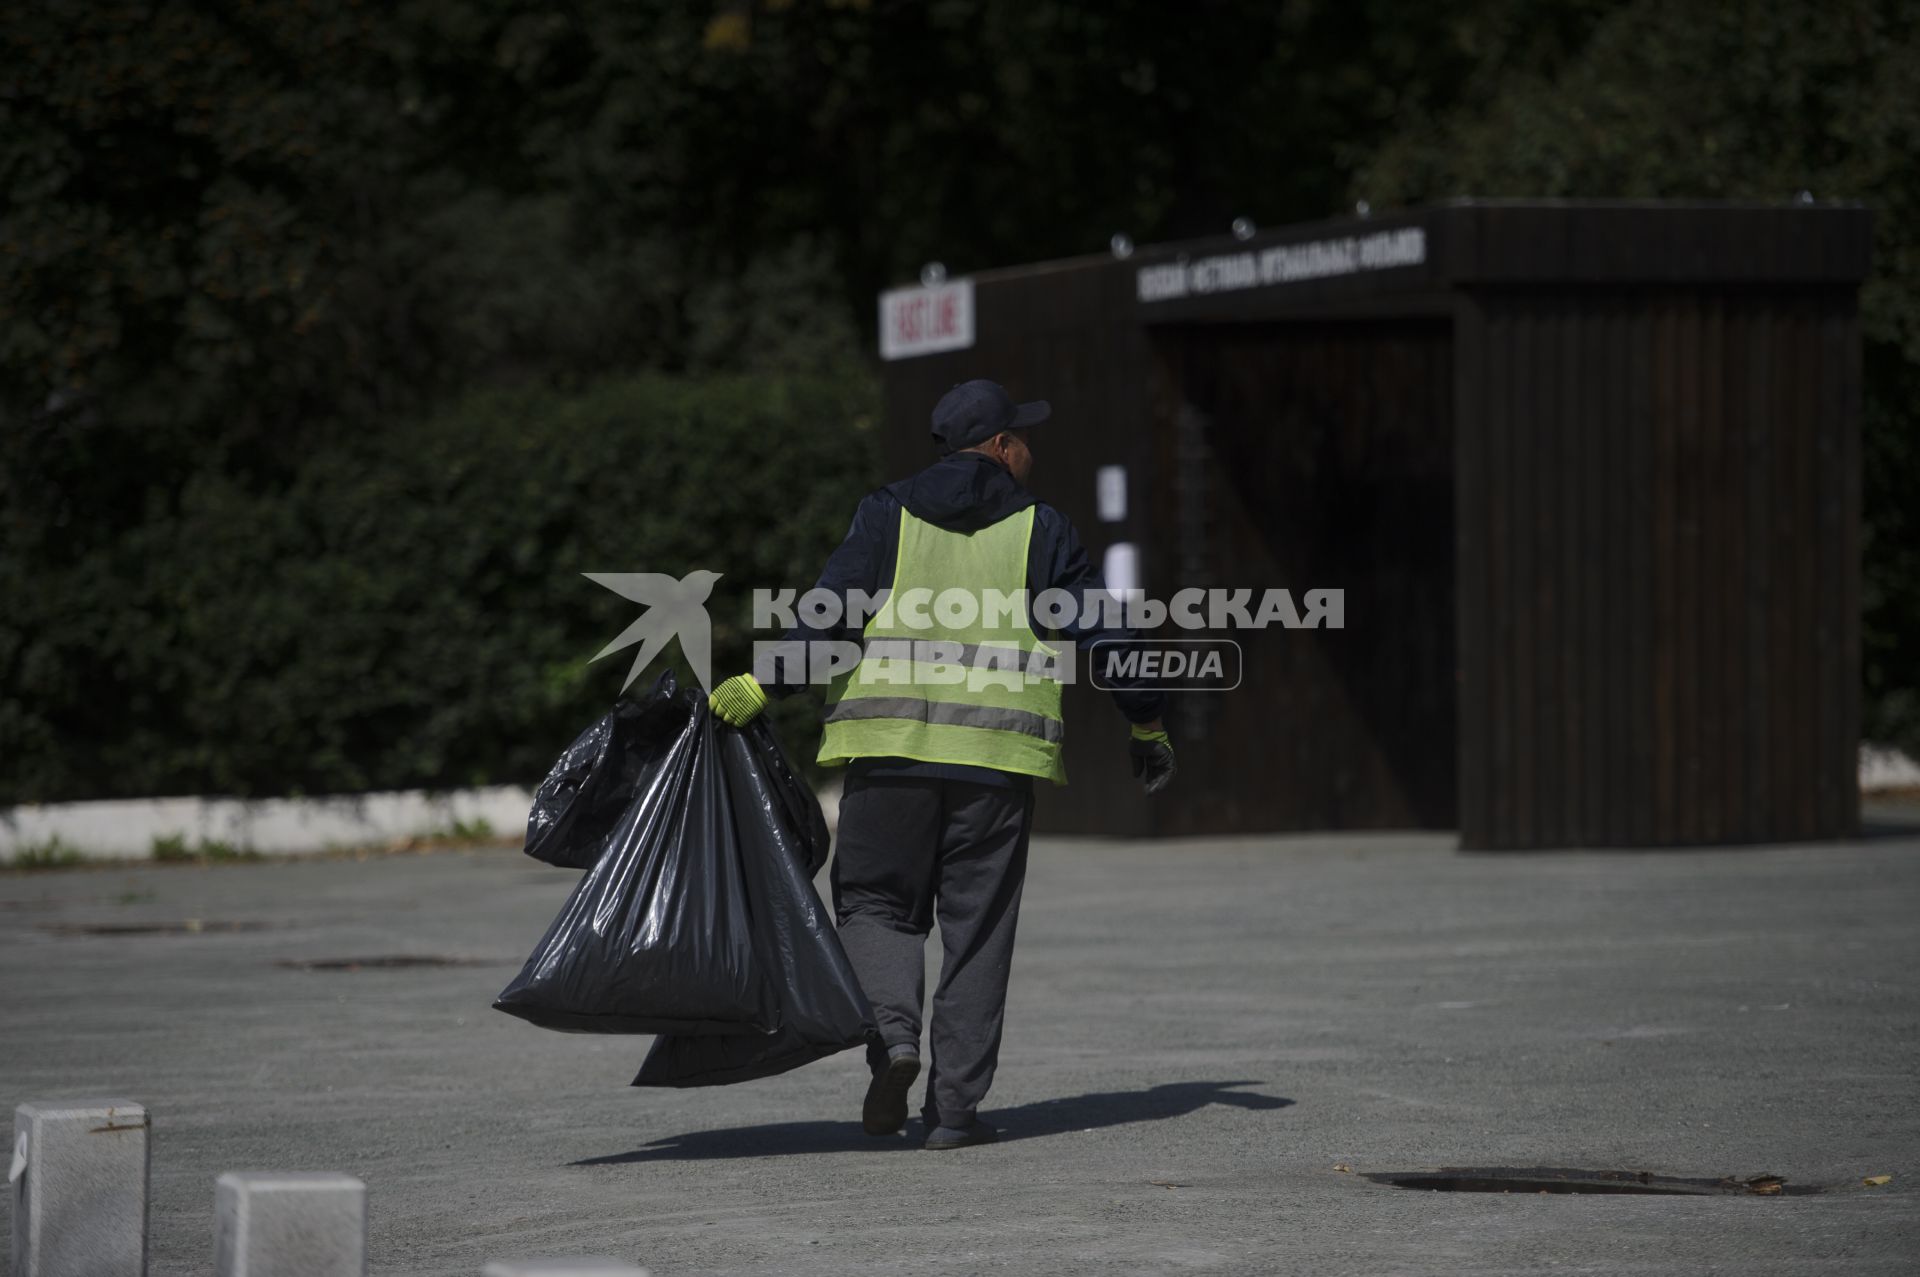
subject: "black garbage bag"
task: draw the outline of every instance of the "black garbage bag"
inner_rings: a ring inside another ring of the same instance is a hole
[[[534,795],[528,818],[524,849],[529,856],[560,867],[589,869],[597,862],[611,834],[636,796],[642,771],[660,760],[686,725],[686,715],[668,699],[651,696],[643,701],[621,700],[614,709],[583,731],[559,758]]]
[[[761,718],[742,730],[719,727],[718,736],[746,869],[748,899],[754,911],[756,951],[767,979],[778,991],[782,1021],[778,1032],[758,1037],[720,1037],[677,1034],[657,1038],[632,1085],[641,1086],[691,1086],[724,1084],[777,1074],[862,1043],[873,1029],[873,1015],[840,943],[831,918],[810,881],[823,863],[828,834],[816,798],[786,765],[765,767],[766,754],[780,751],[770,726]],[[792,816],[797,806],[811,816],[803,827]]]
[[[863,1043],[873,1029],[870,1009],[810,880],[827,858],[829,839],[818,801],[796,774],[764,719],[740,731],[713,721],[701,696],[678,689],[669,673],[639,702],[623,702],[575,740],[537,791],[528,829],[528,852],[546,862],[589,869],[522,970],[494,1006],[545,1027],[569,1031],[661,1034],[634,1084],[684,1086],[715,1084],[771,1075]]]
[[[690,728],[698,697],[694,692],[679,693],[673,673],[663,674],[650,694],[639,700],[623,700],[583,732],[565,750],[534,794],[523,848],[529,856],[560,867],[587,869],[595,866],[631,805],[656,785],[651,776]],[[799,836],[811,878],[826,863],[831,839],[817,800],[793,767],[764,717],[742,731],[753,748],[754,766],[778,801],[769,805]]]

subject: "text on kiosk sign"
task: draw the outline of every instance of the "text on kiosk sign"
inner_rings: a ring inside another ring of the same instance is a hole
[[[1424,229],[1413,227],[1358,236],[1349,236],[1214,255],[1191,261],[1182,260],[1140,267],[1136,277],[1138,301],[1152,302],[1421,264],[1426,260]]]
[[[975,342],[973,282],[964,279],[931,286],[897,289],[883,293],[880,299],[880,351],[883,359],[892,360],[939,352],[969,348]]]

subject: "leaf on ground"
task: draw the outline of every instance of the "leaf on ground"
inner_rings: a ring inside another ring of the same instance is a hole
[[[1864,1185],[1878,1187],[1889,1183],[1894,1177],[1890,1174],[1880,1174],[1864,1177],[1862,1181]]]

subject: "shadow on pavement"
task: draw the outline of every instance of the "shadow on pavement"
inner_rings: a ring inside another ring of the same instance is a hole
[[[1256,1082],[1170,1082],[1139,1091],[1094,1093],[984,1111],[985,1118],[1001,1129],[1001,1143],[1182,1116],[1216,1103],[1250,1110],[1276,1110],[1296,1103],[1287,1098],[1229,1091]],[[860,1129],[855,1095],[846,1121],[809,1121],[710,1130],[663,1137],[633,1151],[575,1161],[574,1166],[596,1166],[666,1160],[693,1160],[817,1153],[919,1151],[918,1124],[910,1121],[907,1137],[870,1138]]]

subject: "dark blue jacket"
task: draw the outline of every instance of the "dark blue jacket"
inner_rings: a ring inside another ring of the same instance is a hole
[[[1104,584],[1066,516],[1035,498],[1002,465],[980,453],[963,452],[945,456],[917,474],[868,494],[858,507],[846,538],[830,558],[816,586],[845,600],[852,590],[875,593],[892,585],[896,562],[901,508],[944,529],[967,532],[983,528],[1031,506],[1035,510],[1027,574],[1029,599],[1052,587],[1068,591],[1077,602],[1089,592],[1104,591]],[[1001,784],[1026,780],[989,769],[895,759],[856,760],[852,766],[863,774],[929,776]],[[1130,722],[1145,723],[1161,716],[1165,694],[1154,688],[1130,686],[1112,692],[1119,709]],[[1129,629],[1099,626],[1097,616],[1076,619],[1061,635],[1083,648],[1098,641],[1133,638]],[[848,624],[844,607],[842,622],[822,630],[800,622],[784,636],[787,641],[859,641],[859,629]],[[804,684],[793,682],[767,688],[776,695],[788,695]]]

